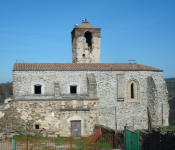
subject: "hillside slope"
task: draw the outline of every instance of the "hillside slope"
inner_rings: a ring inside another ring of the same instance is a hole
[[[171,98],[175,97],[175,78],[169,78],[164,80],[166,81],[168,90],[169,98]]]

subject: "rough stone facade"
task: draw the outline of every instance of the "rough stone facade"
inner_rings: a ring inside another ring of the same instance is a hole
[[[81,122],[81,135],[85,136],[90,135],[91,135],[94,129],[94,125],[98,123],[99,122],[98,118],[99,114],[98,111],[99,104],[98,100],[88,100],[84,101],[80,100],[72,100],[74,101],[66,100],[60,100],[54,101],[50,100],[40,101],[35,100],[35,101],[29,100],[31,101],[15,101],[11,103],[2,105],[0,107],[0,132],[23,133],[24,133],[25,129],[25,122],[28,122],[28,132],[34,132],[38,134],[36,135],[41,135],[45,134],[49,135],[52,134],[56,134],[62,136],[70,136],[71,134],[71,121],[76,120],[80,120]],[[37,125],[39,125],[39,129],[34,128]]]
[[[107,121],[110,128],[114,128],[114,107],[117,106],[117,121],[119,129],[123,129],[123,125],[133,126],[133,118],[134,120],[134,129],[146,129],[148,126],[147,107],[149,107],[154,125],[161,125],[162,114],[161,105],[162,103],[164,107],[163,114],[164,125],[168,125],[169,107],[167,101],[167,91],[164,79],[162,77],[162,72],[142,71],[93,71],[94,75],[96,79],[97,89],[97,96],[99,99],[99,123],[105,126]],[[61,91],[59,99],[65,99],[70,96],[69,86],[73,84],[79,86],[79,97],[71,98],[72,99],[87,99],[88,95],[88,72],[86,71],[45,71],[44,73],[40,71],[31,71],[25,72],[21,71],[14,71],[13,77],[14,79],[14,99],[20,100],[41,99],[45,98],[50,99],[56,100],[54,94],[54,84],[55,82],[59,83]],[[130,100],[126,99],[130,96],[130,92],[127,92],[128,83],[131,79],[137,81],[139,89],[138,91],[140,96],[138,100]],[[119,74],[123,74],[123,95],[124,100],[118,100],[117,94],[119,89],[117,89],[118,85],[117,81],[117,77]],[[44,86],[44,93],[40,95],[31,95],[32,91],[32,86],[39,83]]]
[[[162,125],[162,120],[164,126],[169,125],[169,116],[168,93],[165,81],[162,77],[162,70],[137,64],[100,64],[100,28],[92,28],[92,26],[88,24],[82,25],[81,28],[75,28],[72,32],[72,55],[74,63],[70,64],[15,64],[13,71],[13,99],[10,103],[1,105],[0,108],[0,132],[7,130],[18,133],[23,132],[25,122],[28,122],[29,130],[37,133],[38,134],[58,134],[61,136],[70,136],[72,133],[72,126],[73,121],[79,121],[81,135],[85,136],[93,133],[95,124],[107,125],[110,128],[115,129],[115,106],[117,111],[116,112],[117,126],[118,130],[123,130],[124,126],[131,126],[135,129],[148,129],[148,120],[154,126]],[[91,43],[84,43],[84,38],[86,31],[90,32],[86,36],[91,39]],[[87,49],[83,46],[89,44]],[[87,56],[86,49],[89,54]],[[14,122],[17,118],[17,123]]]

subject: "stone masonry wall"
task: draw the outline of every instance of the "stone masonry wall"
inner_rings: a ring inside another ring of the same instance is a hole
[[[76,28],[75,31],[72,32],[72,62],[75,63],[100,63],[100,46],[101,40],[100,29],[92,28],[94,29],[84,29]],[[88,48],[87,43],[84,42],[84,33],[88,31],[92,33],[92,37],[91,42],[92,40],[92,47],[90,48]],[[85,56],[82,55],[85,54]]]
[[[45,101],[41,100],[43,101],[14,101],[7,104],[0,105],[0,133],[2,132],[19,133],[24,133],[25,129],[25,123],[27,120],[28,124],[28,131],[36,133],[37,135],[50,134],[57,134],[61,136],[70,136],[71,134],[70,128],[71,126],[71,122],[69,121],[76,120],[81,120],[82,125],[81,126],[82,130],[81,131],[81,135],[85,136],[90,135],[92,134],[95,124],[99,123],[98,115],[99,117],[98,108],[98,100],[91,100],[85,101],[79,100],[69,101],[71,100],[57,101]],[[35,129],[35,125],[39,125],[39,129]],[[84,103],[86,103],[87,109],[85,107],[83,110]],[[73,105],[75,106],[73,109]]]
[[[20,96],[29,96],[34,94],[32,89],[35,84],[41,84],[43,87],[43,93],[44,97],[41,98],[41,97],[38,99],[47,98],[54,98],[49,96],[55,96],[54,95],[54,82],[59,83],[60,89],[60,91],[62,95],[70,93],[70,85],[77,85],[78,93],[79,94],[87,94],[87,80],[86,73],[75,72],[59,71],[32,71],[28,72],[22,71],[14,71],[13,74],[13,93],[15,97]],[[34,97],[29,97],[32,98]]]
[[[75,61],[72,62],[81,63],[100,63],[100,38],[96,37],[93,37],[92,40],[92,49],[90,50],[86,50],[86,44],[88,43],[84,43],[84,37],[82,36],[83,37],[78,37],[76,41],[72,44],[77,46],[76,47],[75,49],[74,46],[73,47],[73,60],[77,60]],[[83,57],[83,54],[85,54],[85,57]]]
[[[169,109],[168,101],[167,96],[167,90],[166,85],[162,76],[162,72],[144,71],[27,71],[14,71],[13,74],[14,93],[15,99],[23,99],[28,97],[24,95],[28,95],[32,94],[32,85],[39,83],[43,85],[44,89],[45,98],[55,99],[54,94],[54,82],[59,83],[62,97],[65,94],[70,95],[69,87],[72,83],[78,85],[78,94],[83,95],[87,95],[87,73],[94,73],[96,78],[97,88],[97,96],[99,99],[99,123],[105,126],[107,121],[109,127],[114,129],[114,121],[115,117],[114,112],[115,105],[117,109],[117,126],[119,130],[122,130],[125,125],[132,126],[134,125],[134,129],[147,129],[148,125],[147,111],[148,101],[150,98],[154,105],[150,110],[155,111],[151,114],[155,114],[155,119],[154,125],[161,125],[162,118],[161,111],[162,113],[161,105],[163,102],[163,125],[168,125]],[[127,95],[126,88],[128,81],[132,79],[137,80],[139,85],[140,91],[140,100],[136,102],[130,102],[126,100]],[[125,84],[124,93],[124,101],[117,101],[117,74],[124,74],[124,86]],[[153,86],[149,85],[148,81],[151,76],[152,80],[156,86],[153,90]],[[31,98],[40,99],[44,97],[41,96],[35,97],[35,95],[29,97]]]

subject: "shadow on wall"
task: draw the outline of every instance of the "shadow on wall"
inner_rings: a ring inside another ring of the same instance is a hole
[[[174,150],[175,148],[175,131],[167,131],[166,133],[161,131],[161,128],[154,128],[149,132],[142,130],[139,131],[139,150]],[[124,132],[122,131],[121,130],[118,134],[119,142],[119,146],[122,150],[125,149],[126,146],[124,140]]]
[[[140,148],[138,149],[143,150],[174,150],[175,148],[175,131],[169,131],[165,133],[161,132],[161,130],[159,129],[155,129],[150,132],[140,131],[139,135],[140,143],[139,142]]]
[[[169,125],[175,125],[175,96],[174,98],[168,101],[170,107],[169,116]]]

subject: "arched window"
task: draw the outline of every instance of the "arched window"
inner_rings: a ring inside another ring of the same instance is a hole
[[[131,99],[134,99],[134,85],[135,84],[131,83]]]
[[[139,102],[140,100],[140,89],[139,82],[135,79],[134,78],[130,79],[127,83],[127,101],[130,102]]]
[[[84,38],[84,42],[88,44],[88,47],[92,47],[92,33],[88,31],[86,33],[85,31]]]

